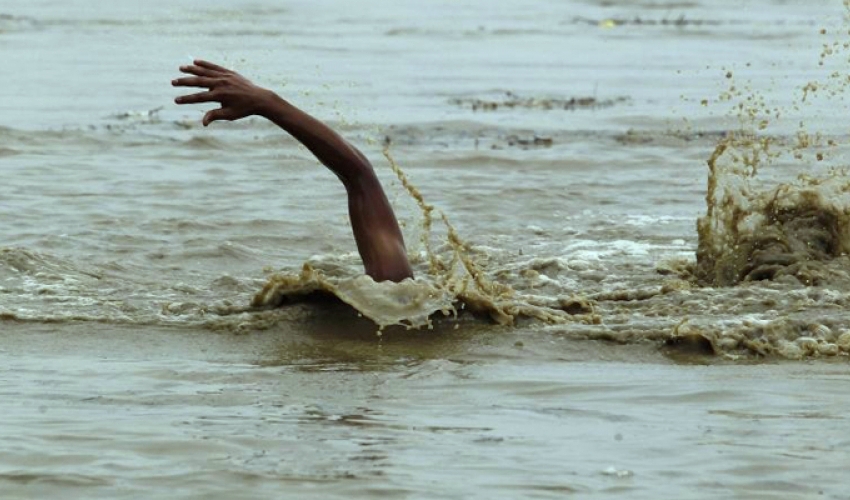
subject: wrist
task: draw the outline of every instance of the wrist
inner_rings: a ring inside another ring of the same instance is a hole
[[[265,95],[260,99],[257,114],[270,120],[275,121],[286,114],[287,108],[292,107],[284,99],[272,91],[266,90]]]

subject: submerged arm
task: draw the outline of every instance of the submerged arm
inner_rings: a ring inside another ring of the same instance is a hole
[[[273,92],[255,85],[237,73],[205,61],[198,60],[192,65],[180,67],[181,72],[195,76],[179,78],[171,82],[175,86],[204,87],[209,90],[200,93],[178,97],[175,101],[179,104],[219,102],[221,107],[207,113],[202,121],[205,126],[216,120],[236,120],[252,115],[263,116],[279,126],[308,148],[320,162],[336,174],[344,184],[348,194],[349,214],[355,239],[367,274],[377,281],[400,281],[413,275],[407,256],[401,231],[391,206],[371,165],[362,153],[325,124],[294,106]]]

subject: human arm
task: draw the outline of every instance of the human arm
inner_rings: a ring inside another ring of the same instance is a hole
[[[206,113],[203,119],[204,127],[217,120],[231,121],[254,115],[265,117],[286,131],[310,150],[320,162],[336,174],[345,186],[348,194],[349,214],[356,242],[367,274],[377,281],[400,281],[413,276],[407,256],[401,231],[391,206],[371,165],[363,154],[324,123],[297,108],[273,92],[256,85],[237,73],[206,61],[197,60],[191,65],[181,66],[180,71],[189,75],[172,81],[172,86],[206,88],[206,91],[178,97],[174,101],[180,105],[210,102],[218,102],[222,106]]]

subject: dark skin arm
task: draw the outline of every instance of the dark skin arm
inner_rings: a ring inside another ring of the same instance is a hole
[[[222,106],[206,113],[203,119],[204,127],[217,120],[233,121],[252,115],[265,117],[286,131],[310,150],[320,162],[336,174],[345,186],[348,194],[349,214],[357,246],[365,267],[366,274],[376,281],[400,281],[414,276],[407,257],[402,234],[391,206],[370,163],[362,153],[325,124],[297,108],[270,90],[259,87],[237,73],[207,61],[195,60],[193,65],[180,66],[180,72],[190,75],[173,80],[172,86],[206,88],[206,91],[175,98],[177,105],[216,102]]]

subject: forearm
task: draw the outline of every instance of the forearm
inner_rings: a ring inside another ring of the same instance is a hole
[[[262,107],[260,114],[282,128],[311,151],[321,163],[334,172],[349,189],[365,178],[369,178],[375,175],[371,166],[365,157],[352,145],[329,127],[319,120],[302,111],[278,96],[274,94]]]
[[[261,114],[285,130],[303,144],[327,167],[341,179],[348,192],[350,220],[359,252],[363,259],[367,274],[377,281],[389,280],[398,281],[414,276],[407,258],[402,234],[390,204],[370,163],[358,150],[325,124],[302,111],[275,95],[269,104],[263,106]]]

